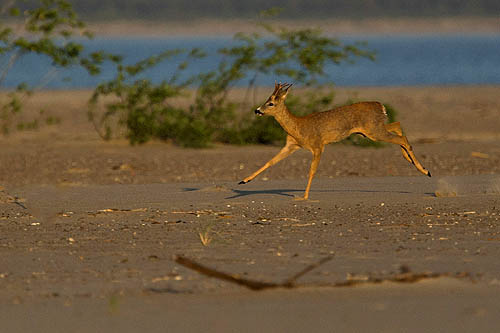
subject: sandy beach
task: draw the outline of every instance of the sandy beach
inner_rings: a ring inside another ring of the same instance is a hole
[[[318,28],[328,35],[338,36],[353,35],[393,35],[404,34],[408,35],[431,34],[499,34],[500,19],[496,17],[447,17],[425,18],[380,18],[343,19],[339,18],[309,20],[305,19],[294,20],[280,19],[266,21],[283,27],[294,28]],[[170,20],[153,22],[131,21],[93,22],[88,24],[89,29],[95,32],[100,36],[176,37],[189,36],[231,36],[238,32],[263,32],[258,19],[212,19],[182,20],[174,21]]]
[[[337,88],[336,100],[339,104],[349,99],[378,100],[393,105],[418,158],[434,177],[424,177],[403,158],[398,146],[369,149],[337,144],[327,146],[311,189],[310,202],[293,201],[304,189],[311,156],[307,151],[299,151],[246,185],[236,184],[279,151],[280,146],[217,146],[208,150],[183,149],[161,142],[130,147],[125,140],[101,141],[86,118],[86,104],[90,91],[48,91],[36,94],[27,106],[34,113],[39,106],[60,117],[62,123],[32,132],[22,132],[0,138],[0,321],[5,331],[62,332],[119,331],[123,332],[200,331],[348,331],[420,332],[424,331],[491,332],[500,325],[500,142],[500,86],[381,87]],[[223,272],[242,282],[247,280],[278,284],[274,287],[257,292],[214,276],[213,272]],[[175,261],[176,256],[186,257],[213,270],[206,276]],[[312,268],[286,286],[281,283],[308,267]]]

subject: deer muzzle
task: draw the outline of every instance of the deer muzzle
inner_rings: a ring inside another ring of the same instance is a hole
[[[259,108],[257,108],[254,112],[255,114],[259,116],[263,116],[265,114],[259,110],[261,109]]]

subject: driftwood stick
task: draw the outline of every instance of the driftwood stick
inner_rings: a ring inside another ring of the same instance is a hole
[[[179,264],[183,266],[196,271],[201,274],[211,277],[216,278],[240,285],[244,286],[252,290],[260,290],[272,288],[292,288],[296,286],[295,283],[297,279],[323,264],[331,260],[334,256],[329,256],[322,259],[318,262],[310,265],[301,271],[281,283],[276,283],[264,282],[243,278],[238,275],[225,273],[200,264],[192,260],[182,256],[176,256],[174,260]]]
[[[180,256],[176,256],[175,261],[179,264],[188,268],[196,271],[201,274],[211,277],[216,278],[240,285],[244,286],[252,290],[261,290],[265,289],[281,287],[281,284],[263,282],[249,279],[246,279],[234,274],[228,274],[205,266],[185,257]]]
[[[206,276],[216,278],[243,286],[256,291],[274,288],[296,288],[302,286],[295,284],[296,280],[318,267],[331,260],[334,256],[328,256],[315,263],[308,266],[288,279],[281,283],[264,282],[250,279],[243,278],[236,274],[228,274],[200,264],[192,260],[182,256],[176,256],[174,260],[179,264]],[[410,272],[406,267],[399,273],[391,274],[384,277],[369,277],[361,279],[351,279],[336,282],[317,285],[315,286],[334,287],[351,287],[364,284],[379,284],[384,282],[405,283],[415,283],[425,279],[434,279],[442,277],[467,278],[471,275],[464,272],[455,274],[445,273],[435,273],[431,272],[415,273]]]

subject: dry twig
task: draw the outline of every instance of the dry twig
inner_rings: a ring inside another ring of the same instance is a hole
[[[176,256],[174,260],[179,264],[185,267],[196,271],[206,276],[219,279],[240,285],[256,291],[273,288],[295,288],[305,286],[296,284],[296,280],[325,263],[331,260],[334,256],[328,256],[315,263],[308,266],[282,283],[265,282],[261,281],[243,278],[236,274],[230,274],[213,269],[198,263],[192,260],[182,256]],[[331,283],[321,284],[321,286],[328,287],[350,287],[363,284],[379,284],[384,282],[407,283],[415,283],[425,279],[433,279],[441,277],[449,277],[462,278],[471,276],[467,273],[459,273],[455,274],[443,273],[434,273],[430,272],[416,273],[411,272],[408,267],[402,265],[400,273],[396,273],[385,277],[381,277],[363,276],[363,278],[350,278],[344,281],[339,281]]]

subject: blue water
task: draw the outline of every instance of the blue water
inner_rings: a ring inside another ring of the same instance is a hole
[[[332,82],[339,86],[381,86],[404,85],[429,85],[500,84],[500,35],[457,36],[391,36],[387,37],[377,36],[343,38],[343,42],[366,41],[369,49],[376,51],[378,59],[374,62],[364,59],[357,59],[353,65],[345,63],[340,66],[331,65],[326,68],[327,78],[323,82]],[[205,50],[207,57],[193,62],[186,72],[186,76],[215,69],[221,56],[217,54],[216,49],[230,46],[235,42],[230,38],[194,38],[144,39],[98,39],[83,42],[88,51],[103,50],[112,53],[125,55],[124,61],[129,64],[169,48],[179,48],[188,49],[199,47]],[[29,55],[20,59],[9,72],[4,85],[13,88],[23,81],[35,87],[40,83],[50,67],[50,61],[43,56]],[[92,77],[83,70],[74,68],[58,70],[57,75],[44,87],[51,89],[92,88],[104,80],[114,78],[114,66],[106,65],[100,75]],[[168,80],[180,59],[172,61],[165,61],[145,74],[154,81]],[[259,76],[257,84],[270,85],[276,80],[286,81],[287,77]],[[245,85],[247,81],[243,80],[240,84]]]

